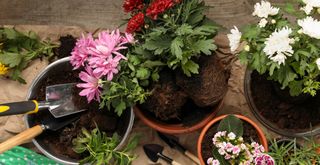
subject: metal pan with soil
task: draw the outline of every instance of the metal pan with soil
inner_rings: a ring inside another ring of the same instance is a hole
[[[223,115],[215,118],[206,125],[201,132],[201,133],[198,139],[197,146],[198,157],[200,161],[201,165],[205,165],[206,160],[210,157],[212,157],[212,150],[213,146],[212,139],[217,131],[218,125],[221,120],[228,116],[229,115]],[[243,137],[245,139],[251,139],[257,142],[259,141],[262,146],[264,147],[266,152],[268,152],[268,145],[267,140],[262,130],[261,129],[255,122],[248,118],[244,116],[240,115],[235,115],[235,116],[243,121],[244,132]]]
[[[116,149],[120,150],[128,136],[132,128],[134,117],[133,110],[131,109],[126,110],[123,115],[119,117],[111,111],[107,110],[98,110],[99,106],[98,103],[91,103],[87,105],[88,110],[84,112],[78,120],[67,126],[57,131],[48,131],[33,139],[33,142],[40,151],[48,157],[60,163],[67,164],[78,164],[78,161],[84,157],[84,155],[77,155],[72,149],[72,140],[81,132],[81,128],[84,127],[89,130],[91,130],[98,126],[100,130],[105,132],[110,136],[116,132],[122,137],[121,141]],[[27,97],[28,100],[35,99],[45,99],[45,87],[49,85],[67,83],[72,83],[79,82],[78,78],[78,72],[72,71],[72,67],[69,62],[69,58],[63,58],[51,64],[35,78],[29,90]],[[28,128],[32,127],[51,114],[47,111],[43,111],[36,114],[25,116],[25,121]],[[78,100],[77,104],[87,104],[86,98]],[[75,95],[78,95],[78,91],[75,91]]]
[[[251,110],[258,120],[265,126],[275,132],[281,135],[289,137],[299,137],[312,136],[320,133],[320,103],[319,101],[320,97],[319,93],[317,96],[313,97],[306,95],[302,95],[295,97],[290,96],[288,89],[281,90],[279,85],[271,80],[267,80],[267,75],[259,75],[256,71],[252,71],[247,69],[245,76],[245,80],[244,87],[246,99],[248,103]]]

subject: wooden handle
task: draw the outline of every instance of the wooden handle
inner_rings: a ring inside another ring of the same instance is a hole
[[[199,160],[195,155],[188,151],[185,151],[185,155],[188,157],[194,162],[199,165],[200,165],[200,161]]]
[[[173,162],[170,164],[175,165],[181,165],[181,164],[175,161],[171,161]]]
[[[24,143],[32,139],[43,132],[43,127],[39,125],[37,125],[33,127],[24,131],[13,137],[0,144],[0,154],[16,146]]]

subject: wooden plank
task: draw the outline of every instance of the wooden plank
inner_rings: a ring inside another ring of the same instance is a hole
[[[54,25],[67,25],[78,26],[88,28],[95,28],[99,27],[110,28],[114,28],[121,24],[122,20],[128,16],[122,11],[122,0],[0,0],[0,24],[12,24],[14,25],[19,24]],[[251,16],[254,4],[260,0],[205,0],[208,5],[213,6],[207,13],[209,17],[215,20],[222,25],[229,28],[235,25],[242,25],[255,20]],[[278,2],[280,0],[272,0]]]

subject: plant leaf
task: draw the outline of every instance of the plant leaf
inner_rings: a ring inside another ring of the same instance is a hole
[[[232,132],[237,136],[243,136],[243,125],[241,120],[235,116],[233,115],[228,115],[228,116],[221,120],[219,125],[218,127],[218,131],[227,131],[228,133]]]

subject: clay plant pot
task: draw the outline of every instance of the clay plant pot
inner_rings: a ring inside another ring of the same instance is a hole
[[[215,118],[206,125],[202,130],[200,135],[198,139],[197,146],[197,151],[198,157],[200,161],[201,165],[206,165],[205,162],[205,161],[202,155],[202,144],[208,131],[211,127],[219,122],[223,119],[229,115],[223,115]],[[264,147],[266,152],[268,152],[268,145],[267,140],[262,130],[261,129],[255,122],[248,118],[244,116],[240,115],[234,115],[243,121],[246,122],[252,126],[253,126],[259,138],[260,142],[260,144]]]
[[[213,107],[212,111],[199,121],[197,123],[190,125],[186,126],[181,123],[176,123],[172,124],[165,122],[159,120],[151,115],[147,112],[142,110],[137,106],[133,108],[136,115],[137,116],[147,125],[152,128],[160,132],[168,134],[181,134],[193,132],[203,127],[216,116],[217,112],[218,112],[222,109],[223,103],[223,98],[218,104]]]
[[[71,60],[67,57],[59,60],[51,64],[44,69],[34,80],[29,89],[27,96],[27,101],[35,98],[37,94],[36,94],[42,83],[41,82],[55,73],[60,72],[65,74],[72,71],[72,67],[69,61]],[[63,164],[74,165],[78,164],[79,161],[57,153],[52,149],[52,146],[48,145],[48,142],[45,142],[47,138],[43,136],[44,132],[43,134],[37,137],[32,140],[34,144],[43,154],[52,159],[58,162]],[[121,120],[121,129],[119,129],[121,140],[117,147],[114,149],[121,150],[132,128],[134,121],[134,114],[132,109],[128,109],[130,110],[126,110],[119,120]],[[27,128],[34,126],[37,119],[35,115],[25,115],[25,121]],[[47,111],[43,111],[40,113],[50,113]]]
[[[317,104],[319,95],[314,98],[303,94],[297,97],[291,97],[288,93],[288,89],[285,90],[277,89],[281,86],[277,85],[273,85],[276,83],[271,80],[262,88],[253,90],[254,85],[257,89],[257,85],[262,84],[261,82],[266,82],[262,75],[257,76],[258,73],[247,68],[245,75],[244,84],[245,97],[251,110],[255,116],[264,126],[277,133],[284,136],[289,137],[300,137],[313,136],[320,133],[320,120],[317,119],[320,113],[319,106],[313,106],[313,108],[318,108],[310,112],[309,104],[311,98]],[[255,102],[257,98],[257,93],[263,94],[263,99],[260,95],[260,102],[264,102],[263,104]],[[317,120],[308,121],[306,116],[313,116]],[[305,128],[294,128],[300,123],[306,125]],[[280,111],[280,109],[284,109],[289,112]],[[314,123],[311,128],[311,122],[315,122]],[[253,80],[253,74],[256,78]],[[269,106],[267,109],[265,105]]]

